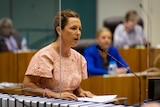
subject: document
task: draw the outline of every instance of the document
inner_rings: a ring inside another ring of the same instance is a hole
[[[81,101],[86,101],[95,102],[106,103],[111,102],[118,96],[116,95],[103,95],[101,96],[93,96],[92,98],[84,97],[78,97],[78,100]]]

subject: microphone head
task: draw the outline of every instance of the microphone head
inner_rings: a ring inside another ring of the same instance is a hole
[[[96,48],[102,52],[106,52],[105,51],[101,46],[97,45],[96,44]]]
[[[143,8],[143,5],[141,4],[138,5],[140,6],[138,7]]]

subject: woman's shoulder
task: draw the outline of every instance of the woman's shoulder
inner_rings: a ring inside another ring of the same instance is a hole
[[[95,53],[95,51],[97,48],[96,49],[96,44],[95,44],[93,45],[92,45],[84,49],[86,50],[83,51],[90,51],[90,52],[94,51]]]
[[[110,46],[109,51],[110,52],[118,52],[118,49],[116,47],[112,46]]]
[[[81,54],[74,49],[71,48],[71,54],[78,57],[83,55],[81,55]]]
[[[80,54],[80,53],[73,49],[71,49],[72,58],[73,56],[75,60],[76,59],[81,59],[85,60],[84,56]]]
[[[42,58],[52,58],[53,55],[56,55],[51,46],[51,44],[48,45],[44,47],[38,51],[36,53],[33,57],[41,59]]]

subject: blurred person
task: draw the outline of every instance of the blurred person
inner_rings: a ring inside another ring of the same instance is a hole
[[[21,47],[21,39],[18,33],[19,32],[16,32],[13,28],[12,20],[8,18],[3,18],[1,19],[0,20],[0,52],[15,51],[19,50]]]
[[[119,47],[117,48],[130,47],[134,47],[140,45],[146,45],[147,43],[145,35],[143,30],[141,26],[137,24],[139,19],[138,14],[135,10],[130,10],[132,11],[129,11],[126,13],[124,23],[118,25],[115,30],[114,35],[114,46]]]
[[[128,68],[128,66],[127,64],[123,59],[116,48],[112,46],[111,47],[112,41],[112,36],[111,31],[107,28],[102,28],[98,30],[96,36],[96,40],[97,44],[93,44],[95,45],[89,47],[84,50],[84,55],[87,61],[87,66],[88,74],[89,76],[100,75],[109,74],[108,70],[109,62],[114,61],[115,61],[111,56],[107,55],[107,53],[111,54],[111,55],[124,65],[123,67],[120,63],[116,62],[118,68],[117,71],[118,74],[127,73],[130,71],[125,68]],[[105,48],[105,52],[103,52],[98,49],[97,50],[97,45],[103,48],[104,50]]]
[[[160,103],[156,102],[149,102],[144,104],[140,107],[160,107]]]
[[[54,27],[56,35],[56,38],[54,42],[43,48],[36,53],[32,58],[26,71],[23,83],[25,88],[37,89],[39,90],[39,94],[47,96],[47,97],[60,98],[72,99],[77,100],[77,96],[84,97],[92,97],[93,94],[91,92],[83,90],[80,86],[80,84],[82,80],[87,78],[87,67],[85,58],[79,53],[71,48],[77,46],[81,36],[81,32],[82,28],[81,21],[79,15],[75,12],[71,10],[63,10],[56,15],[54,21]],[[59,24],[59,20],[61,21],[61,25]],[[60,74],[61,76],[63,78],[60,78]],[[61,60],[61,64],[60,66],[60,62]],[[61,55],[60,52],[62,53]],[[62,92],[61,94],[59,93]]]

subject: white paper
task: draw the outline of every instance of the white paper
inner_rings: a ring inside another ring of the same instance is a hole
[[[114,97],[115,99],[117,95],[104,95],[100,96],[93,96],[92,98],[84,97],[78,97],[78,100],[81,101],[87,101],[94,102],[98,102],[102,103],[103,102],[107,103],[113,101],[114,99]]]

